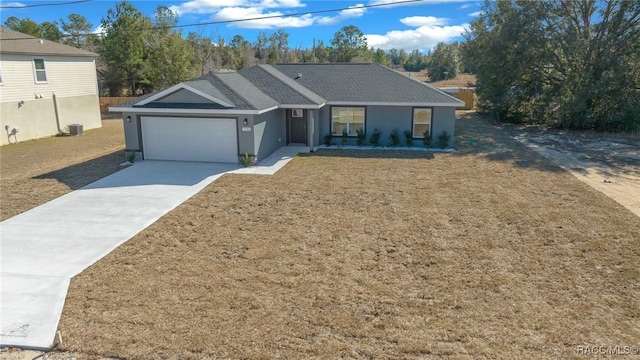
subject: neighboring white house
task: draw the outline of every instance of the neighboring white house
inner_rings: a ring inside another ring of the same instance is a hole
[[[4,145],[21,141],[45,137],[68,132],[68,126],[72,124],[82,124],[84,130],[101,127],[96,68],[95,62],[97,54],[84,50],[35,37],[0,27],[0,144]]]

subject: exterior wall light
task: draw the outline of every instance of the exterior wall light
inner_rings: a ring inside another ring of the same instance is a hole
[[[247,126],[248,124],[248,120],[246,117],[243,121],[243,126]]]
[[[131,116],[127,116],[126,118],[126,122],[130,123],[131,121]]]

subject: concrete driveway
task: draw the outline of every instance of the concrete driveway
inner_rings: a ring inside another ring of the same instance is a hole
[[[68,287],[71,278],[153,223],[162,216],[192,196],[226,172],[240,169],[237,165],[202,163],[145,161],[125,169],[57,199],[0,223],[1,246],[0,257],[0,345],[44,349],[52,345]]]
[[[273,175],[299,153],[310,151],[307,147],[284,146],[255,166],[245,168],[238,165],[226,164],[159,161],[143,161],[59,198],[0,223],[0,345],[47,350],[54,344],[55,333],[62,311],[70,279],[103,257],[226,173]]]

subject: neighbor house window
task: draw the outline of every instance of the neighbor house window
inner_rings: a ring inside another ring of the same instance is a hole
[[[345,129],[348,135],[349,136],[357,136],[357,129],[364,129],[365,123],[365,108],[361,107],[332,107],[332,123],[331,121],[332,134],[340,137]]]
[[[43,59],[34,59],[33,62],[34,66],[34,70],[35,82],[38,83],[46,83],[47,81],[47,74],[45,64],[45,60]]]
[[[414,108],[413,115],[413,138],[424,138],[425,133],[429,135],[431,134],[432,110],[431,108]]]

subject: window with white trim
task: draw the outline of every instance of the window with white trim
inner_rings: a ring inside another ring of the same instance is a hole
[[[46,83],[47,81],[47,76],[45,60],[41,58],[34,58],[33,61],[34,71],[35,83]]]
[[[357,129],[364,129],[365,125],[365,107],[332,107],[331,110],[332,115],[331,128],[332,134],[336,136],[342,136],[344,130],[346,130],[348,136],[357,136]]]
[[[424,138],[425,134],[431,135],[432,109],[430,108],[414,108],[413,113],[413,138]]]

